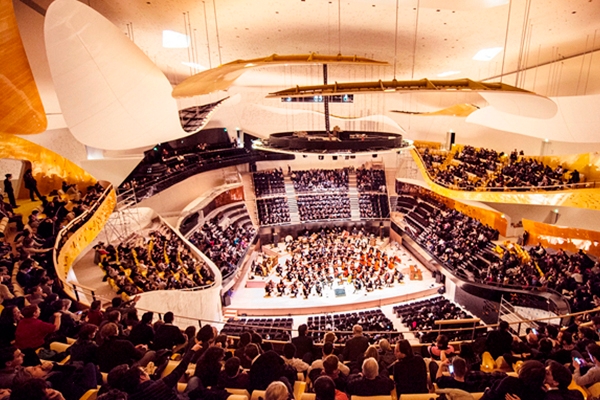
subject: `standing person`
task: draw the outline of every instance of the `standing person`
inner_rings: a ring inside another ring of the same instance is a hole
[[[295,357],[300,358],[305,362],[309,364],[312,362],[314,355],[313,356],[314,345],[313,338],[307,335],[308,328],[306,324],[303,324],[298,327],[298,336],[291,339],[291,343],[296,347],[296,352]]]
[[[486,340],[486,350],[490,353],[494,360],[501,356],[508,353],[509,355],[512,350],[513,335],[509,331],[509,324],[505,321],[501,321],[499,324],[498,329],[493,331],[489,332]]]
[[[369,342],[368,338],[363,335],[363,331],[362,326],[357,324],[353,326],[353,337],[346,342],[344,349],[342,354],[344,362],[349,362],[354,365],[357,361],[360,355],[364,353],[369,346]]]
[[[29,169],[25,171],[24,180],[25,188],[29,190],[30,194],[30,197],[31,201],[35,201],[35,199],[34,194],[38,196],[39,200],[44,201],[43,197],[40,193],[37,187],[37,182],[32,173],[32,169]]]
[[[14,191],[11,180],[12,178],[12,174],[8,173],[9,174],[5,174],[6,179],[4,181],[4,191],[8,197],[10,205],[14,208],[17,208],[18,206],[16,203],[15,197],[14,195]]]

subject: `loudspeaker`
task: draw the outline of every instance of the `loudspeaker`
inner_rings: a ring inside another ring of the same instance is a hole
[[[437,285],[438,284],[443,283],[445,281],[444,276],[441,272],[438,272],[435,277]]]
[[[231,298],[229,294],[224,294],[222,298],[222,306],[226,307],[231,305]]]

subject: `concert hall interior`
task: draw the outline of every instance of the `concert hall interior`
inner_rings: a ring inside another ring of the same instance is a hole
[[[465,389],[475,399],[579,399],[600,396],[600,296],[600,32],[600,2],[553,0],[333,0],[207,1],[0,0],[0,172],[4,175],[0,211],[0,398],[79,398],[220,399],[372,399],[437,398],[436,389]],[[519,387],[500,394],[499,381]]]

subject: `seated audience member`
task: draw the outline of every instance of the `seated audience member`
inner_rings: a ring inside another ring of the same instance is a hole
[[[600,346],[594,343],[587,345],[587,351],[593,365],[588,370],[584,375],[581,375],[581,368],[585,363],[583,365],[574,358],[572,362],[572,365],[574,369],[573,380],[579,385],[584,387],[588,387],[600,381]],[[580,360],[584,359],[582,358],[576,357]]]
[[[322,364],[323,368],[313,368],[309,374],[310,381],[314,382],[320,376],[327,376],[331,378],[334,382],[337,390],[344,392],[346,391],[347,381],[347,376],[340,373],[339,366],[341,363],[337,356],[331,354],[323,359]]]
[[[359,356],[365,352],[369,345],[369,340],[363,335],[363,331],[362,326],[357,324],[353,326],[353,337],[346,342],[342,355],[344,361],[355,362],[358,360]]]
[[[333,380],[333,379],[328,376],[324,375],[319,377],[313,384],[314,391],[316,396],[315,400],[348,400],[348,396],[343,392],[337,389]]]
[[[173,325],[174,316],[172,312],[166,312],[163,318],[164,323],[157,329],[154,338],[154,349],[158,350],[163,349],[172,350],[174,346],[183,345],[186,341],[184,335],[178,327]]]
[[[286,384],[280,381],[274,381],[268,385],[265,392],[265,396],[264,400],[288,400],[290,393],[290,391],[286,385]]]
[[[298,328],[298,336],[291,339],[291,343],[296,347],[296,354],[293,356],[299,358],[308,363],[312,362],[313,356],[313,352],[314,348],[313,339],[311,336],[307,335],[308,328],[306,324],[301,324]]]
[[[435,380],[436,383],[440,389],[444,389],[448,388],[459,389],[469,392],[474,392],[476,391],[465,379],[467,372],[467,365],[465,360],[459,357],[455,357],[451,359],[445,359],[438,370]],[[449,377],[442,374],[446,371],[451,372]],[[450,366],[452,366],[452,371],[450,371]]]
[[[347,387],[346,391],[348,395],[367,396],[387,395],[390,394],[394,387],[394,381],[385,376],[379,374],[379,367],[377,361],[371,357],[366,359],[365,359],[362,365],[362,373],[351,375],[348,379]]]
[[[98,375],[96,366],[93,363],[64,366],[50,362],[44,362],[39,365],[22,368],[15,377],[14,384],[18,384],[29,381],[36,378],[44,379],[54,389],[61,393],[66,400],[77,400],[88,390],[97,388],[97,379]]]
[[[140,322],[132,328],[128,338],[134,345],[144,344],[151,347],[154,339],[154,330],[152,324],[153,316],[153,312],[147,312],[143,314]]]
[[[296,369],[297,372],[305,372],[309,369],[309,365],[300,359],[293,356],[297,353],[296,346],[292,343],[286,343],[284,346],[282,358],[286,364]]]
[[[6,346],[10,345],[15,339],[16,328],[18,323],[22,317],[20,310],[17,306],[5,306],[0,315],[0,348]]]
[[[23,353],[13,345],[0,349],[0,389],[8,389],[12,388],[14,378],[23,363]]]
[[[405,394],[409,394],[428,393],[427,380],[427,370],[425,362],[421,356],[413,354],[412,348],[407,339],[402,339],[396,344],[395,353],[397,361],[390,366],[389,369],[394,378],[398,395]]]
[[[255,343],[250,343],[245,346],[245,350],[243,356],[241,360],[242,366],[245,369],[250,369],[255,360],[261,355],[261,351],[259,346]]]
[[[249,376],[241,367],[241,363],[239,358],[234,356],[229,359],[225,363],[224,367],[219,376],[218,387],[224,388],[247,389],[249,384]]]
[[[274,351],[270,350],[259,356],[252,363],[249,374],[250,380],[248,391],[251,392],[255,390],[266,390],[271,383],[278,380],[286,379],[291,383],[295,382],[298,373],[293,368],[287,367],[283,359]],[[252,343],[247,346],[253,345]]]
[[[97,364],[97,355],[98,345],[93,341],[98,331],[98,326],[91,324],[84,324],[79,331],[78,338],[67,350],[70,355],[70,362],[82,362],[83,364],[92,363]]]
[[[87,314],[87,322],[95,325],[99,327],[103,319],[104,315],[104,314],[101,308],[101,301],[97,300],[96,300],[91,303],[91,304]]]
[[[555,361],[551,360],[546,363],[546,374],[545,381],[547,393],[546,391],[545,400],[583,400],[583,396],[581,392],[577,390],[569,390],[568,387],[571,383],[572,379],[572,375],[569,369]]]
[[[563,365],[572,362],[572,357],[571,355],[572,351],[576,349],[573,340],[572,333],[568,331],[561,331],[558,335],[558,345],[551,355],[550,359],[554,360],[558,362]]]
[[[322,358],[314,361],[309,368],[308,373],[310,376],[310,372],[315,369],[323,369],[324,360],[330,355],[334,355],[334,346],[332,342],[325,341],[322,350]],[[350,372],[349,367],[344,364],[340,361],[338,363],[338,369],[340,373],[347,376]]]
[[[538,361],[530,360],[523,363],[518,373],[518,377],[513,377],[509,376],[501,380],[494,383],[483,395],[482,400],[499,400],[514,399],[515,396],[521,399],[536,400],[544,400],[545,394],[543,387],[546,376],[546,371],[544,365]]]
[[[54,313],[54,324],[44,322],[38,319],[40,315],[40,310],[38,306],[28,306],[23,308],[22,312],[23,318],[18,322],[15,334],[15,345],[24,353],[25,357],[24,366],[35,365],[39,363],[39,359],[34,351],[44,345],[45,340],[48,335],[59,330],[61,322],[61,313]]]
[[[442,360],[442,352],[447,356],[450,354],[456,353],[455,352],[453,345],[449,345],[448,337],[445,335],[439,335],[436,341],[436,344],[428,347],[429,354],[430,354],[432,359],[437,360]]]
[[[394,351],[391,346],[387,339],[381,339],[379,342],[379,356],[378,360],[379,364],[381,370],[387,370],[390,365],[395,362],[396,358]]]
[[[51,388],[49,384],[44,379],[34,378],[14,385],[12,392],[10,396],[10,400],[30,400],[34,399],[53,400],[64,400],[64,398],[60,392]]]
[[[246,344],[247,346],[251,341],[251,336],[250,332],[246,331],[239,335],[239,341],[238,341],[236,350],[234,352],[234,356],[239,358],[241,362],[242,361],[244,356]],[[247,367],[242,367],[245,368]]]
[[[156,381],[152,380],[144,369],[137,365],[129,368],[122,376],[117,385],[118,389],[122,390],[128,394],[128,400],[177,400],[183,398],[178,395],[176,385],[185,372],[195,352],[200,348],[200,344],[196,344],[186,351],[184,356],[175,369],[170,373],[164,377]],[[192,377],[189,381],[186,390],[190,398],[203,398],[192,396],[192,392],[196,389],[201,393],[203,389],[198,378]],[[198,392],[198,397],[202,394]]]
[[[204,387],[216,387],[218,383],[220,374],[225,353],[222,348],[215,346],[211,346],[204,352],[196,364],[194,375],[200,379]]]
[[[119,330],[117,325],[113,323],[107,323],[101,328],[100,333],[103,340],[97,351],[98,357],[98,366],[102,372],[109,372],[115,367],[122,364],[126,364],[130,366],[134,364],[145,366],[153,359],[155,355],[153,351],[149,351],[145,345],[139,345],[135,346],[127,340],[118,339]]]

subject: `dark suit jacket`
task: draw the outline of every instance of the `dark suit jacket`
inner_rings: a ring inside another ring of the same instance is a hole
[[[360,396],[369,396],[390,395],[390,394],[394,387],[394,381],[393,381],[387,377],[379,375],[374,379],[371,380],[367,379],[364,376],[358,375],[351,375],[348,380],[346,391],[348,395],[353,396],[353,395]]]
[[[179,328],[173,325],[168,324],[164,324],[160,325],[155,334],[154,339],[154,346],[155,350],[166,349],[172,349],[176,345],[184,344],[186,340]]]
[[[392,364],[389,368],[393,375],[396,386],[397,394],[428,393],[427,380],[427,370],[425,362],[421,356],[414,355],[411,357],[406,357]]]
[[[369,343],[368,339],[364,336],[355,336],[346,342],[342,355],[343,357],[343,361],[347,361],[356,362],[360,355],[364,353],[368,347]]]
[[[293,338],[292,337],[292,342],[296,348],[295,358],[303,358],[306,353],[313,353],[313,341],[312,337],[308,336],[298,336]]]

